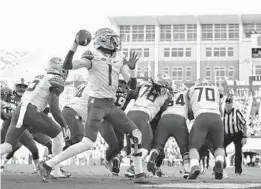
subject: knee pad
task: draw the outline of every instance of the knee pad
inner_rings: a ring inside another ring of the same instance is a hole
[[[129,133],[129,137],[134,144],[141,144],[142,138],[142,134],[139,129],[136,129],[132,131],[130,135]]]
[[[142,132],[141,134],[140,130],[136,129],[135,130],[134,129],[130,135],[129,133],[129,136],[131,144],[131,152],[133,156],[140,156],[141,158],[142,154],[141,147],[142,136]]]
[[[38,160],[39,158],[39,153],[37,152],[33,153],[32,152],[32,156],[33,160]]]

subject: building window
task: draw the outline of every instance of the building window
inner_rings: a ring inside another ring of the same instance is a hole
[[[186,67],[185,78],[186,81],[191,81],[192,79],[192,67]]]
[[[176,48],[172,48],[171,55],[173,57],[178,57],[178,49]]]
[[[185,25],[173,25],[173,40],[176,41],[185,41]]]
[[[132,41],[144,41],[144,25],[133,25],[132,28]]]
[[[228,67],[227,74],[228,80],[234,80],[234,67],[232,66],[230,67]]]
[[[183,48],[179,48],[177,49],[178,57],[183,57],[184,55],[183,49],[184,50]]]
[[[213,40],[213,25],[211,24],[202,24],[202,40]]]
[[[195,24],[190,24],[188,25],[187,26],[187,41],[196,41],[197,39],[197,25]]]
[[[131,34],[130,30],[130,26],[128,25],[122,25],[124,26],[120,26],[120,38],[122,42],[129,42],[131,40],[130,37],[130,32]]]
[[[227,40],[227,25],[225,24],[215,24],[214,26],[215,40]]]
[[[206,57],[211,57],[212,55],[212,48],[206,48]]]
[[[164,57],[170,57],[170,49],[168,48],[164,48]]]
[[[163,73],[170,75],[170,71],[169,67],[164,67],[163,69]]]
[[[226,48],[224,47],[218,48],[220,47],[215,47],[214,50],[214,57],[225,57],[226,55]]]
[[[219,57],[220,55],[220,49],[218,48],[214,48],[214,57]]]
[[[261,75],[261,65],[255,65],[255,75]]]
[[[181,67],[172,67],[172,71],[171,75],[174,80],[177,81],[182,81],[183,79],[183,68]]]
[[[155,41],[155,25],[146,25],[146,41]]]
[[[131,52],[135,51],[137,53],[137,57],[142,57],[142,49],[141,48],[138,48],[134,49],[130,49],[130,53]]]
[[[232,47],[228,47],[228,52],[227,53],[228,57],[233,57],[234,55],[234,48]]]
[[[187,57],[191,57],[191,48],[186,48],[185,51],[185,56]]]
[[[144,57],[149,57],[150,53],[149,50],[151,49],[147,48],[144,48],[144,55],[143,53]]]
[[[127,56],[128,58],[128,49],[126,48],[124,48],[123,51],[122,51],[126,58]]]
[[[228,27],[228,36],[229,40],[238,40],[239,38],[239,25],[237,24],[229,24]]]
[[[220,55],[221,57],[225,57],[226,55],[226,48],[222,48],[224,47],[220,48]]]
[[[171,41],[171,25],[161,25],[160,28],[160,40],[163,41]]]
[[[145,77],[149,77],[149,72],[148,67],[144,67],[144,73]]]
[[[226,75],[226,72],[225,67],[214,67],[215,80],[218,81],[221,79],[222,81]]]
[[[250,35],[255,29],[255,24],[245,24],[243,25],[245,36],[246,37],[248,38],[252,35]]]
[[[212,72],[211,67],[206,67],[205,70],[205,78],[210,81],[212,80]]]

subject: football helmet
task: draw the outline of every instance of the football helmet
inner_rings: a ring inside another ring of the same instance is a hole
[[[172,88],[173,88],[173,92],[176,93],[180,93],[185,91],[188,90],[188,89],[184,83],[175,83]]]
[[[121,43],[119,35],[116,34],[112,29],[108,28],[102,28],[95,32],[93,40],[94,44],[94,47],[97,49],[101,47],[107,50],[113,51],[120,50],[121,48]]]
[[[24,93],[28,87],[28,83],[25,82],[24,78],[21,78],[20,81],[19,81],[15,83],[14,84],[13,94],[18,96],[21,97]]]
[[[202,77],[198,79],[195,81],[195,86],[209,85],[209,84],[208,80]]]
[[[62,59],[58,57],[55,57],[50,59],[47,66],[46,71],[49,74],[55,74],[60,75],[65,81],[68,75],[68,70],[64,69],[63,66],[63,61]]]
[[[8,102],[10,100],[8,100],[12,95],[12,90],[6,86],[2,86],[1,89],[1,100]]]
[[[172,80],[170,76],[169,75],[164,73],[165,74],[158,74],[155,80],[155,83],[162,86],[169,88],[171,88],[172,84]]]

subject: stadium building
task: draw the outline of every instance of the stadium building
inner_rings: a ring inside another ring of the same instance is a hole
[[[174,80],[183,82],[189,85],[193,83],[200,76],[205,77],[215,83],[221,82],[227,78],[231,84],[238,83],[246,85],[251,84],[253,80],[260,80],[261,78],[251,76],[261,76],[261,15],[251,15],[200,15],[196,16],[192,15],[158,16],[130,16],[110,17],[109,20],[118,30],[122,43],[122,49],[125,55],[129,56],[131,50],[138,52],[140,59],[138,67],[138,73],[143,73],[148,76],[153,77],[160,72],[164,72],[170,74]]]

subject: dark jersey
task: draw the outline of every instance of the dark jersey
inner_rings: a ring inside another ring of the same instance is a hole
[[[116,94],[116,99],[117,97],[115,104],[117,106],[123,110],[124,111],[129,103],[132,99],[135,99],[134,91],[130,90],[132,91],[125,92],[117,91]]]

